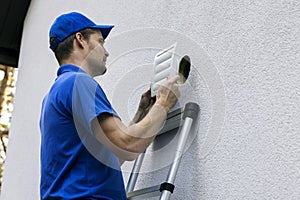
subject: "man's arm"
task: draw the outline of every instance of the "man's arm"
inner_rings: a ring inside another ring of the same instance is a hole
[[[152,107],[155,102],[156,98],[151,98],[151,88],[148,88],[150,89],[146,92],[142,94],[138,108],[132,120],[129,125],[132,125],[141,121],[148,113]],[[124,160],[119,158],[120,164],[121,165],[126,161]]]
[[[92,125],[96,137],[99,141],[105,145],[113,152],[122,160],[133,160],[141,153],[146,149],[153,140],[163,124],[168,112],[175,104],[180,94],[176,83],[178,79],[178,75],[167,80],[163,85],[159,87],[157,94],[157,98],[156,102],[152,107],[147,115],[139,122],[131,125],[127,127],[118,118],[113,116],[109,114],[101,114],[98,118],[93,120]]]

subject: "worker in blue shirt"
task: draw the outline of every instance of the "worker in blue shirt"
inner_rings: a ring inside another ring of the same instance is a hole
[[[127,126],[121,121],[117,113],[112,107],[100,85],[92,78],[106,73],[106,60],[109,54],[104,47],[104,41],[114,26],[98,25],[85,16],[77,12],[72,12],[61,15],[55,20],[50,29],[50,46],[60,66],[57,72],[57,78],[43,100],[40,120],[41,140],[41,170],[40,195],[42,200],[53,199],[87,199],[126,200],[126,195],[120,165],[125,161],[133,160],[146,149],[148,145],[152,142],[163,123],[169,110],[175,105],[180,94],[176,83],[180,76],[170,77],[159,87],[155,102],[150,96],[150,90],[143,94],[137,111],[131,124]]]

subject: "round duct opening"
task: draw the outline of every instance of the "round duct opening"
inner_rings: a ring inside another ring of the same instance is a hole
[[[190,71],[191,62],[190,61],[190,57],[186,55],[180,60],[179,66],[179,70],[178,75],[179,73],[180,78],[178,82],[180,84],[184,84],[187,79],[189,75]]]

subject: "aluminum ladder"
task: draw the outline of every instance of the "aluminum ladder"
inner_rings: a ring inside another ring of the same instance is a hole
[[[147,199],[153,197],[160,196],[159,200],[169,200],[175,188],[174,184],[177,173],[181,160],[185,147],[186,142],[194,120],[196,120],[198,117],[200,109],[198,104],[190,102],[184,105],[184,111],[180,108],[172,112],[168,113],[164,126],[158,134],[159,135],[174,129],[181,127],[180,131],[177,145],[173,161],[170,166],[168,174],[165,182],[158,185],[137,190],[134,190],[135,185],[138,177],[141,166],[144,159],[145,152],[139,155],[135,161],[126,187],[127,197],[128,200],[136,200]]]

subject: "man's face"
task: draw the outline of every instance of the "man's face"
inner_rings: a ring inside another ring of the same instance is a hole
[[[94,77],[95,76],[96,76],[104,74],[106,71],[106,60],[109,55],[109,54],[104,47],[104,40],[100,31],[94,32],[96,33],[91,34],[89,40],[88,39],[89,52],[86,58],[86,62],[90,71]]]

